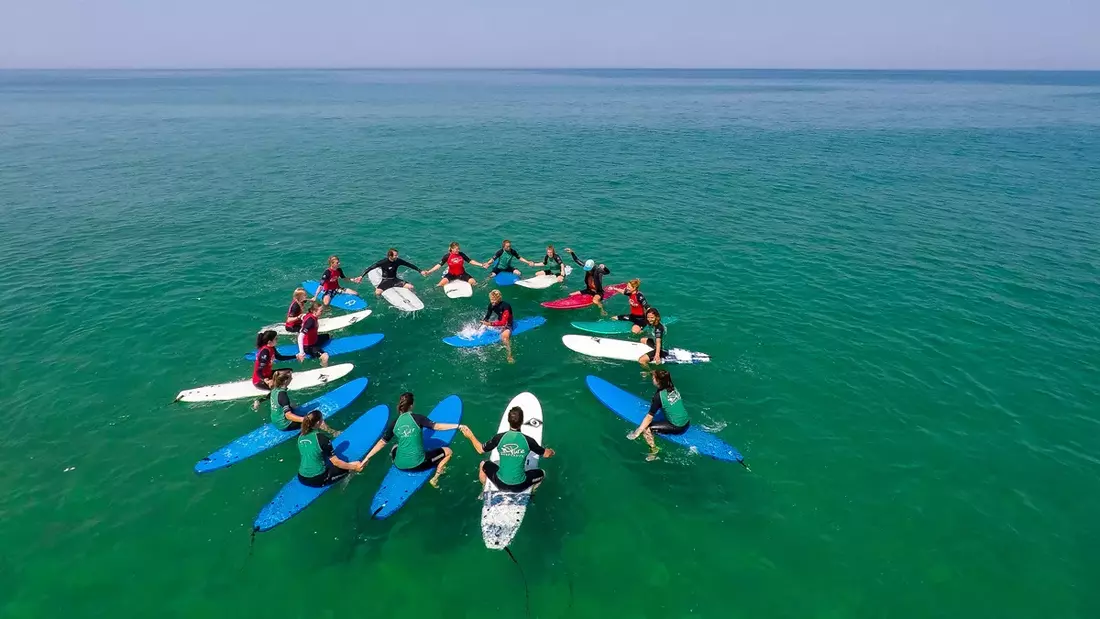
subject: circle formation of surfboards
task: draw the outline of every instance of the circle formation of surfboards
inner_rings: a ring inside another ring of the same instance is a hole
[[[381,296],[394,307],[402,311],[410,312],[424,309],[424,304],[413,291],[402,286],[396,286],[383,291]],[[369,280],[373,286],[378,287],[382,280],[381,270],[377,269],[373,269],[367,275]]]
[[[484,488],[481,526],[484,542],[488,549],[503,549],[513,540],[521,525],[531,497],[531,489],[520,492],[510,492],[498,490],[491,481],[487,481]],[[542,444],[543,430],[543,414],[541,404],[533,394],[525,392],[514,397],[505,409],[498,427],[498,433],[510,430],[507,418],[509,410],[517,406],[524,411],[524,422],[521,432]],[[539,456],[531,451],[526,458],[526,470],[538,468]],[[494,462],[499,462],[499,454],[495,449],[489,458]]]

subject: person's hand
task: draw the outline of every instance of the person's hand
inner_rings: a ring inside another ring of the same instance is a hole
[[[553,457],[556,453],[553,449],[549,448],[545,449],[544,457],[549,458]]]
[[[297,360],[300,362],[304,362],[306,355],[302,352],[301,352],[296,355]]]
[[[342,432],[343,431],[335,430],[332,433],[332,437],[335,438],[340,436]]]
[[[652,360],[652,362],[656,365],[661,365],[663,361],[662,360],[659,356]]]
[[[487,321],[482,320],[481,323],[484,326],[490,326],[490,323]]]
[[[420,272],[423,277],[427,277],[429,273],[427,270],[423,270]]]
[[[350,280],[358,284],[362,282],[363,278],[362,276],[357,276],[359,277],[353,278]]]
[[[356,472],[360,472],[364,469],[365,465],[365,461],[360,461],[356,463],[355,464],[353,470]]]
[[[638,435],[637,431],[631,431],[627,433],[626,438],[633,441],[634,440],[638,437]]]
[[[573,253],[573,251],[572,249],[567,247],[564,251],[568,253]]]

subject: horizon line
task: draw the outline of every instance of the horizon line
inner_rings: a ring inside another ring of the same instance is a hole
[[[789,67],[740,67],[608,66],[444,66],[410,65],[406,66],[185,66],[55,66],[0,67],[0,71],[307,71],[761,71],[816,72],[945,72],[976,73],[980,72],[1085,73],[1100,73],[1100,67],[1087,69],[1045,68],[866,68],[859,67],[839,68]]]

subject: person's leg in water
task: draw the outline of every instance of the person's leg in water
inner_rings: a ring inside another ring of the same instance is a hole
[[[535,469],[526,471],[528,479],[531,483],[530,490],[533,495],[537,489],[545,479],[545,471],[538,469]]]
[[[479,482],[483,487],[487,481],[487,477],[485,471],[485,467],[486,461],[482,461],[479,463],[478,478]]]
[[[652,461],[657,459],[659,450],[654,439],[652,430],[648,428],[643,432],[643,437],[650,448],[650,452],[645,459],[648,461]]]
[[[447,447],[443,447],[444,458],[442,458],[437,466],[435,475],[431,478],[429,482],[434,488],[438,488],[439,478],[444,473],[446,465],[449,461],[454,451]]]
[[[509,327],[509,329],[504,329],[501,333],[501,340],[503,344],[506,349],[507,355],[507,361],[510,363],[515,363],[510,342],[512,331]]]

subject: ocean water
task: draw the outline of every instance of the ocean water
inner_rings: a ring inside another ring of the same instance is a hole
[[[151,71],[147,72],[0,72],[0,235],[8,300],[0,322],[8,355],[0,374],[0,471],[0,617],[326,617],[386,614],[450,617],[811,618],[1092,618],[1100,616],[1100,323],[1100,74],[697,71]],[[336,425],[412,389],[423,413],[451,392],[463,397],[466,423],[486,440],[511,396],[530,389],[545,406],[545,443],[559,452],[512,548],[521,569],[481,543],[476,454],[461,437],[441,490],[423,489],[391,520],[371,521],[368,507],[385,469],[384,458],[285,524],[250,541],[252,519],[297,469],[292,443],[200,479],[191,472],[195,461],[264,420],[247,403],[172,404],[180,389],[247,377],[254,329],[281,318],[293,287],[319,274],[332,252],[355,274],[393,245],[422,268],[438,260],[452,239],[481,261],[506,237],[529,256],[550,242],[609,264],[612,282],[639,276],[650,302],[682,320],[670,329],[670,343],[711,354],[710,365],[671,368],[695,420],[744,452],[752,472],[666,446],[659,461],[644,462],[644,444],[623,438],[630,428],[588,394],[583,377],[594,373],[647,398],[651,391],[636,365],[580,357],[560,345],[571,320],[596,320],[597,311],[552,312],[538,305],[570,290],[503,290],[520,316],[543,313],[548,325],[517,337],[514,366],[499,349],[457,350],[440,342],[481,316],[489,287],[481,284],[472,299],[451,300],[414,275],[426,309],[411,317],[372,299],[374,314],[345,333],[385,333],[377,347],[346,357],[371,385]]]

